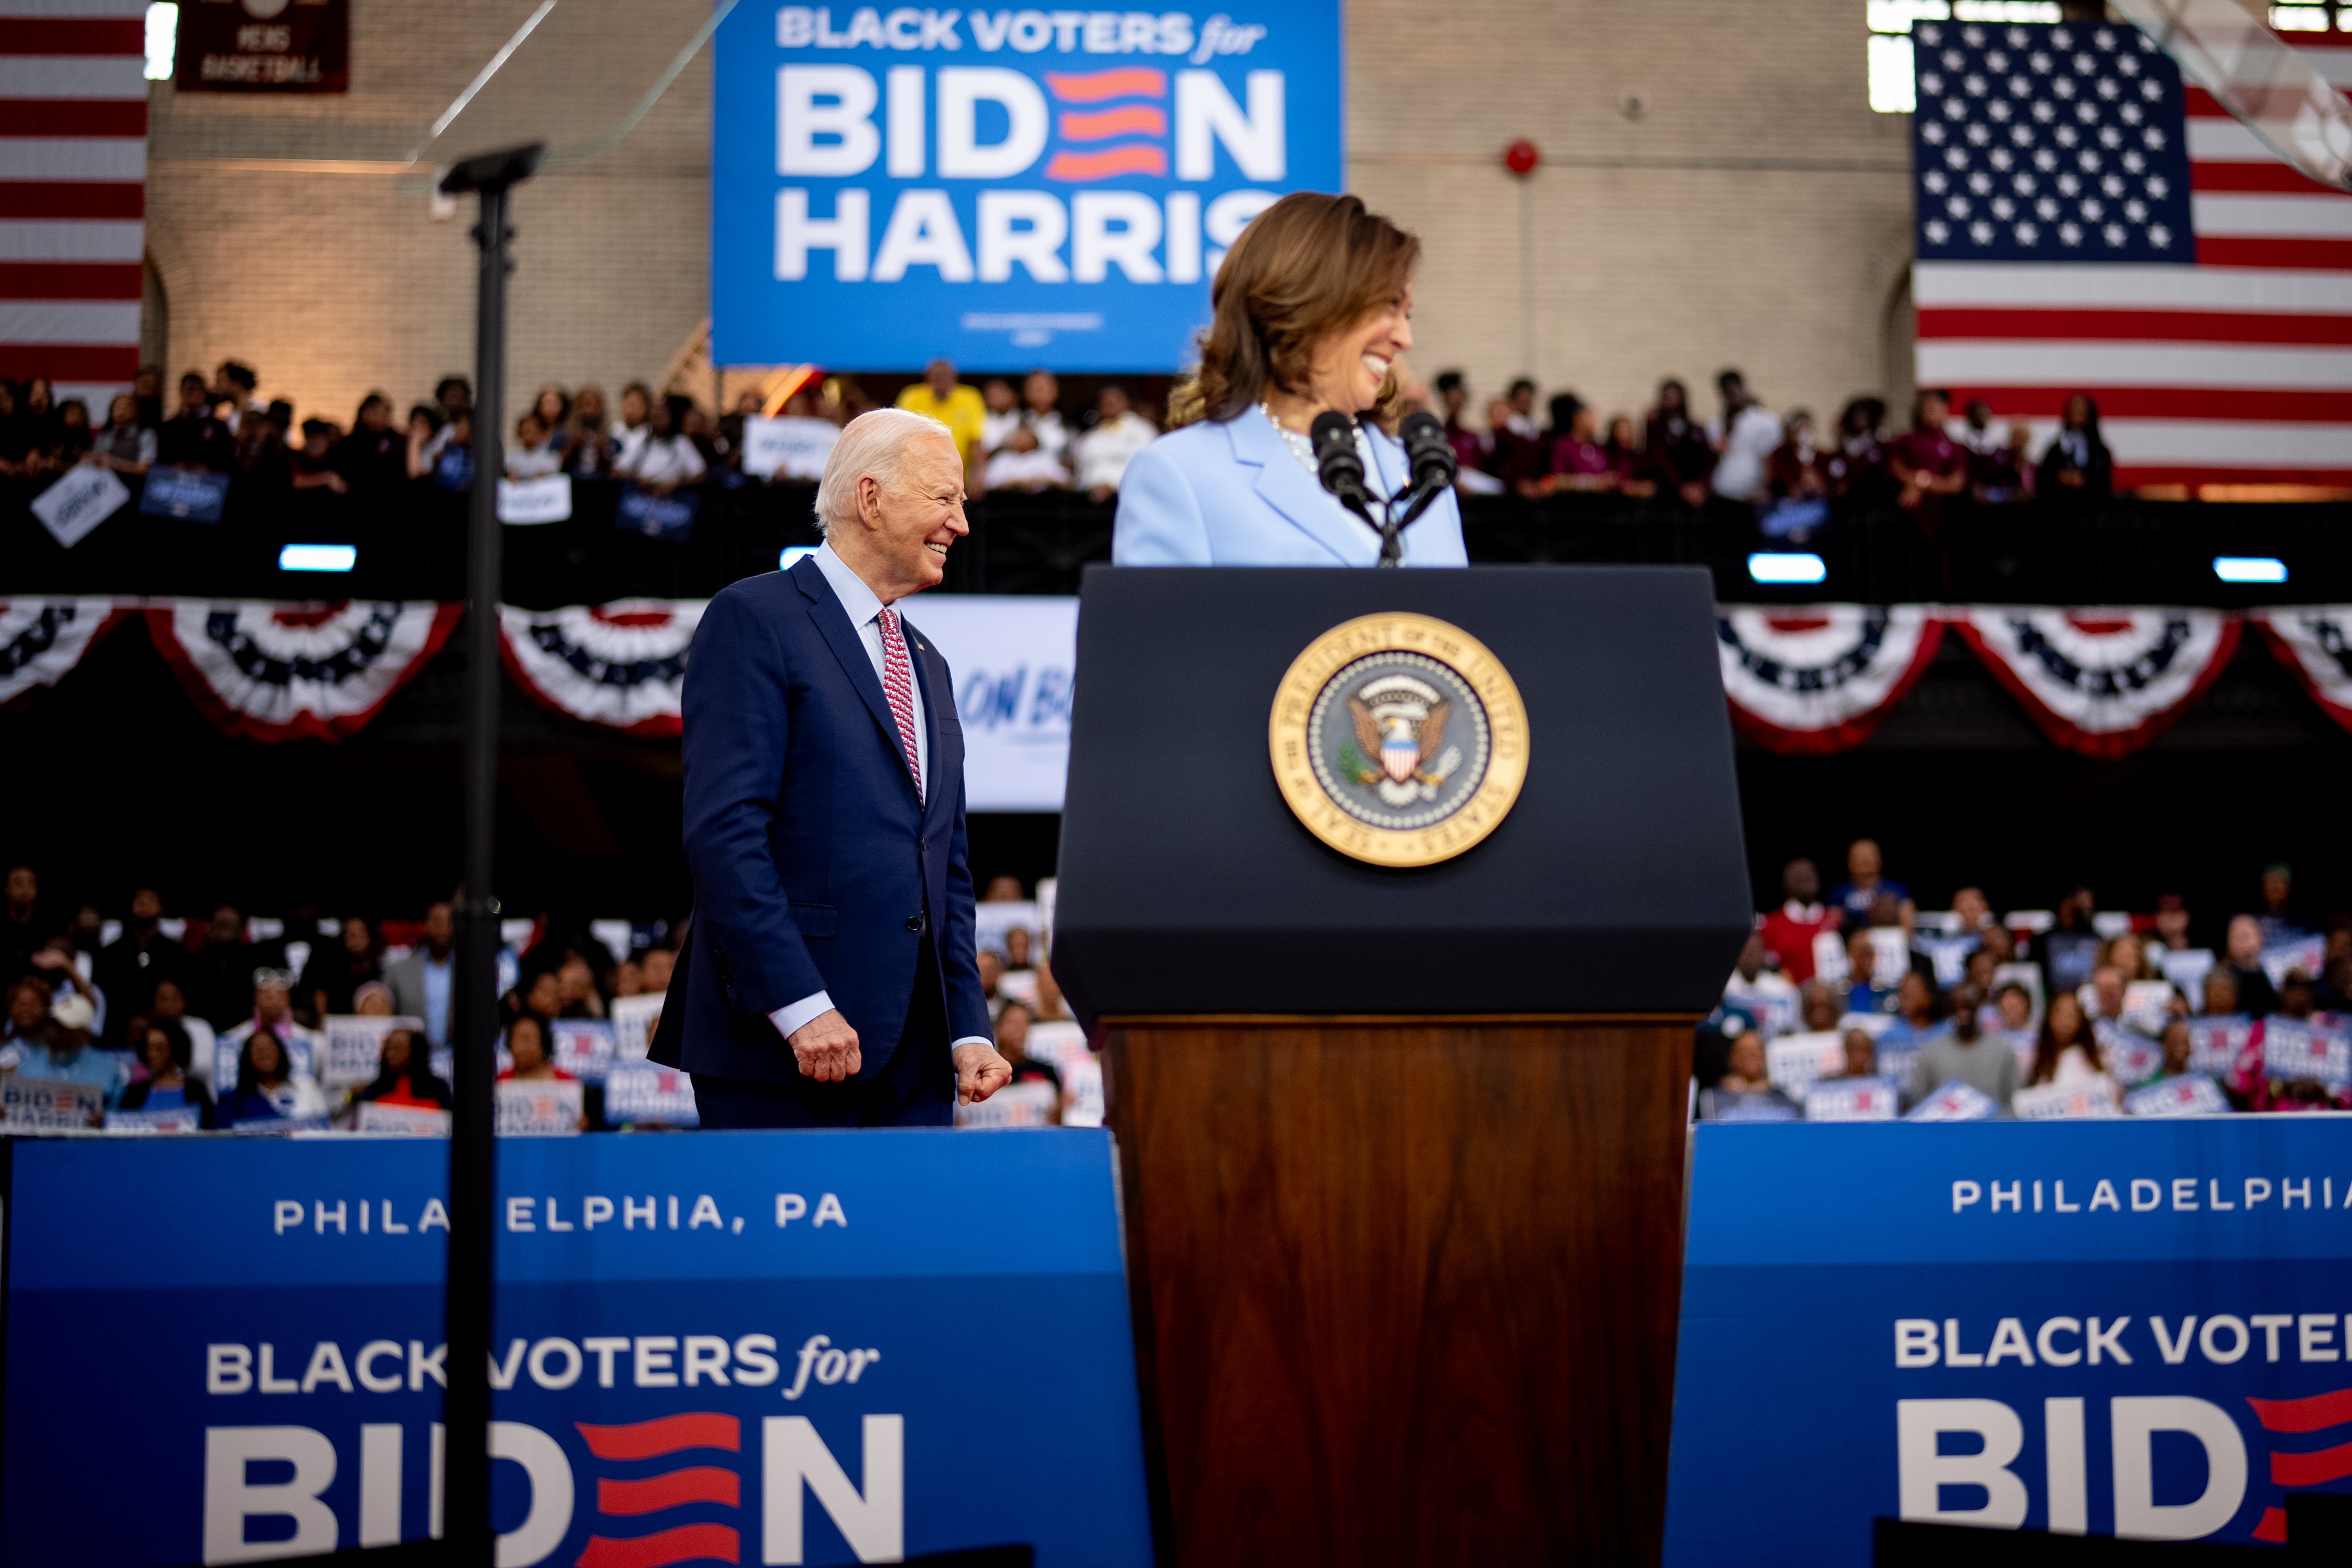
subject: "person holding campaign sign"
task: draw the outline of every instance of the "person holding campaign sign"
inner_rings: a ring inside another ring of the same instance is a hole
[[[1376,566],[1384,554],[1381,528],[1324,486],[1336,464],[1350,470],[1369,514],[1414,491],[1423,468],[1396,437],[1405,412],[1397,363],[1413,344],[1410,313],[1421,242],[1352,196],[1298,192],[1284,197],[1249,222],[1216,273],[1199,370],[1171,398],[1171,434],[1138,452],[1122,476],[1113,555],[1117,565]],[[1449,454],[1435,497],[1402,535],[1403,566],[1467,565]]]
[[[415,1032],[396,1028],[383,1037],[378,1075],[356,1092],[358,1102],[447,1111],[453,1097],[449,1086],[431,1072],[427,1064],[418,1056]]]
[[[239,1055],[237,1080],[234,1089],[219,1097],[215,1124],[222,1128],[282,1120],[323,1122],[328,1108],[320,1087],[309,1075],[293,1071],[285,1045],[269,1030],[259,1029],[247,1038]]]
[[[506,1033],[505,1044],[511,1065],[498,1073],[496,1082],[502,1086],[562,1083],[575,1086],[566,1095],[582,1092],[576,1075],[554,1066],[545,1027],[536,1016],[526,1013],[512,1019]],[[576,1112],[576,1131],[589,1130],[591,1120],[583,1107]],[[514,1097],[502,1088],[501,1098]]]
[[[974,889],[967,863],[963,747],[949,668],[924,634],[901,618],[899,601],[942,580],[947,551],[966,534],[962,454],[944,426],[919,413],[878,409],[850,423],[828,461],[814,507],[824,546],[787,571],[739,580],[714,598],[697,629],[683,689],[684,844],[697,901],[650,1059],[689,1071],[704,1128],[949,1125],[956,1103],[985,1100],[1012,1077],[993,1046],[975,956]]]
[[[199,1128],[214,1126],[214,1100],[205,1085],[188,1074],[192,1051],[185,1032],[172,1025],[150,1022],[134,1043],[147,1076],[128,1084],[116,1101],[116,1110],[131,1113],[159,1113],[192,1108],[197,1112]]]

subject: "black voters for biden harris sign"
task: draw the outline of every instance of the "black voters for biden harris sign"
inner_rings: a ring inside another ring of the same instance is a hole
[[[1227,10],[1082,11],[776,5],[739,6],[717,33],[712,194],[714,357],[721,363],[922,364],[943,354],[973,370],[1174,371],[1208,314],[1208,279],[1248,220],[1289,191],[1342,189],[1343,53],[1339,0],[1273,0]]]
[[[1696,1127],[1664,1561],[1669,1568],[1731,1562],[1866,1567],[1874,1517],[2069,1533],[2247,1543],[2284,1541],[2288,1491],[2352,1490],[2352,1161],[2340,1121],[2323,1116],[2221,1116],[2180,1120]]]
[[[671,1563],[848,1563],[990,1545],[1034,1543],[1040,1564],[1149,1564],[1150,1553],[1133,1357],[1107,1133],[1049,1129],[1014,1133],[906,1132],[505,1141],[499,1154],[492,1385],[493,1520],[504,1567],[659,1568]],[[0,1561],[174,1568],[390,1544],[438,1533],[447,1144],[435,1139],[16,1143],[9,1217],[5,1447],[0,1458]],[[103,1455],[134,1464],[138,1506],[122,1507],[121,1470]]]

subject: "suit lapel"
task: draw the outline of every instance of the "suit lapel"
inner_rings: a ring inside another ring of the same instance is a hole
[[[857,690],[893,753],[902,753],[897,728],[880,683],[865,647],[823,572],[812,560],[803,559],[793,567],[791,576],[811,602],[812,616],[850,683]]]
[[[1225,423],[1236,462],[1259,467],[1256,493],[1286,518],[1345,564],[1367,564],[1377,553],[1372,531],[1345,510],[1301,465],[1262,413],[1253,408]]]

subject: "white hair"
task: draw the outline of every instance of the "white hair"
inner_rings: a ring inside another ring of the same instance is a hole
[[[948,426],[926,415],[901,409],[877,409],[858,416],[845,426],[827,460],[814,504],[815,525],[822,538],[835,524],[851,524],[857,517],[859,479],[871,476],[885,488],[897,485],[902,475],[907,446],[914,440],[928,434],[953,442]]]

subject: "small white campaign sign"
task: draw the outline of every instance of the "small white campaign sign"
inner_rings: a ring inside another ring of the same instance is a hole
[[[2052,1084],[2019,1089],[2012,1097],[2012,1113],[2020,1121],[2107,1118],[2120,1115],[2116,1082],[2103,1073],[2065,1085]]]
[[[1844,1071],[1844,1054],[1841,1033],[1824,1030],[1785,1036],[1769,1043],[1766,1048],[1769,1082],[1793,1099],[1801,1099],[1813,1082]]]
[[[355,1130],[362,1134],[444,1137],[450,1135],[452,1119],[449,1112],[432,1107],[384,1103],[363,1100],[359,1106]]]
[[[2307,978],[2316,979],[2323,973],[2326,953],[2326,942],[2324,936],[2309,936],[2263,948],[2258,961],[2274,988],[2284,986],[2290,972],[2299,971]]]
[[[2219,1015],[2189,1019],[2189,1029],[2191,1041],[2190,1067],[2195,1071],[2225,1080],[2234,1075],[2252,1044],[2255,1020],[2244,1015]]]
[[[576,1080],[506,1080],[496,1083],[495,1121],[497,1136],[567,1135],[577,1134],[583,1105],[583,1085]]]
[[[1032,961],[1038,956],[1041,927],[1038,906],[1030,901],[982,902],[974,905],[976,950],[1005,953],[1005,934],[1016,926],[1028,932]]]
[[[2124,1103],[2126,1114],[2137,1117],[2172,1117],[2227,1113],[2232,1111],[2229,1102],[2214,1081],[2201,1072],[2190,1072],[2159,1081],[2127,1095]]]
[[[615,1064],[605,1082],[604,1113],[607,1123],[688,1127],[698,1126],[698,1116],[689,1072],[646,1061]]]
[[[360,1118],[352,1130],[384,1138],[446,1138],[449,1134],[449,1113],[429,1105],[385,1105],[383,1100],[360,1100]]]
[[[1904,1120],[1915,1123],[1990,1120],[1998,1114],[2000,1107],[1991,1098],[1963,1081],[1955,1079],[1945,1083],[1917,1103]]]
[[[395,1030],[408,1030],[421,1041],[425,1024],[420,1019],[376,1017],[355,1015],[330,1015],[322,1020],[326,1040],[320,1083],[329,1088],[354,1086],[373,1082],[381,1071],[382,1044],[385,1036]]]
[[[1846,1122],[1893,1121],[1897,1117],[1899,1095],[1892,1079],[1874,1077],[1870,1078],[1832,1080],[1815,1083],[1804,1095],[1804,1119],[1810,1122]]]
[[[569,476],[557,475],[527,480],[499,480],[497,489],[497,510],[500,522],[510,525],[541,525],[568,520],[572,515],[572,480]]]
[[[614,1038],[614,1061],[619,1063],[645,1061],[666,999],[662,993],[615,998],[607,1007]]]
[[[131,499],[130,491],[111,470],[91,464],[77,464],[29,504],[32,511],[62,548],[71,549]]]
[[[2122,1020],[2132,1028],[2152,1036],[2160,1035],[2168,1020],[2173,985],[2168,980],[2143,980],[2131,982],[2126,988]]]
[[[2263,1066],[2265,1075],[2275,1082],[2311,1081],[2336,1088],[2352,1082],[2352,1033],[2281,1016],[2273,1016],[2263,1019]]]
[[[748,417],[743,423],[743,472],[762,479],[782,478],[818,481],[841,432],[830,421],[808,417]]]
[[[2104,1055],[2109,1073],[2125,1086],[2137,1085],[2153,1078],[2163,1070],[2164,1059],[2161,1044],[2144,1034],[2105,1019],[2094,1020],[2093,1036]]]
[[[165,1109],[124,1111],[112,1109],[105,1113],[103,1130],[109,1134],[139,1135],[193,1133],[201,1130],[203,1110],[194,1104]]]
[[[2157,958],[2168,980],[2194,1004],[2201,1004],[2203,984],[2216,963],[2215,954],[2210,948],[2165,949],[2158,951]]]
[[[954,1124],[961,1128],[997,1129],[1042,1127],[1054,1124],[1061,1096],[1054,1084],[1042,1079],[1032,1079],[1006,1086],[983,1102],[957,1107]]]
[[[614,1026],[604,1019],[557,1019],[547,1026],[554,1066],[589,1082],[603,1082],[615,1060],[616,1040]]]
[[[103,1110],[104,1093],[97,1085],[20,1077],[12,1077],[0,1083],[0,1122],[14,1130],[49,1131],[96,1126]]]

